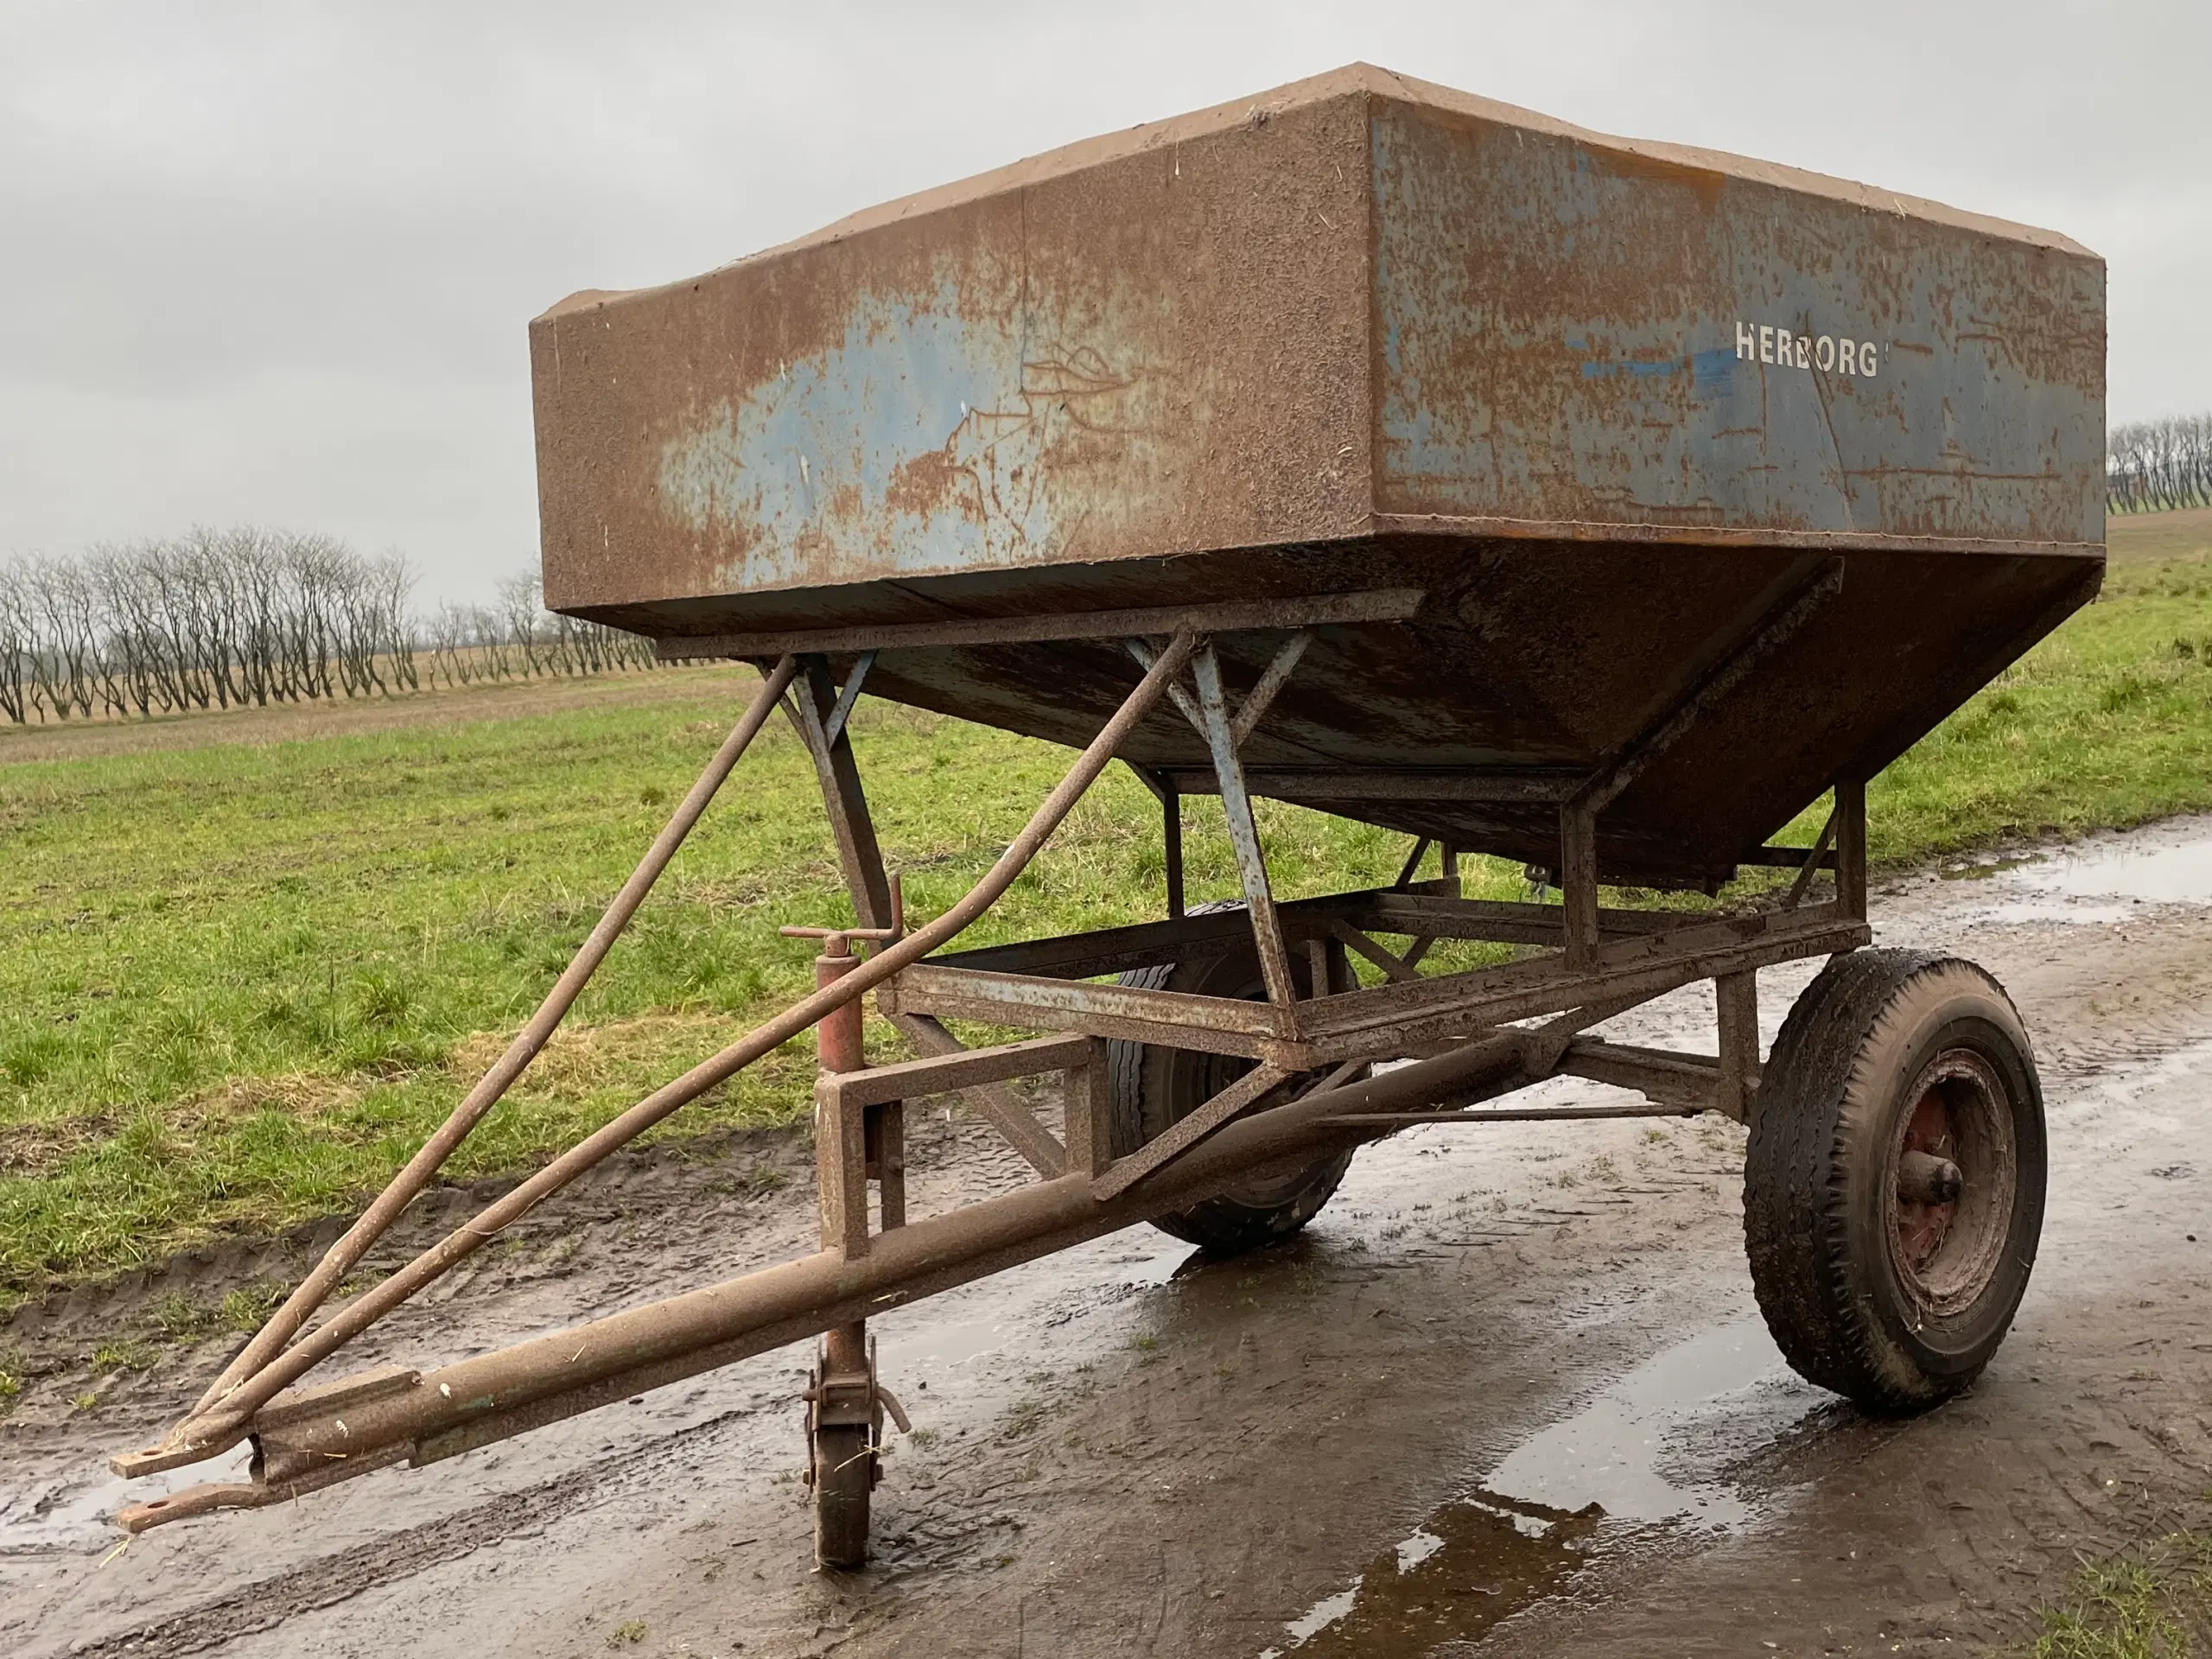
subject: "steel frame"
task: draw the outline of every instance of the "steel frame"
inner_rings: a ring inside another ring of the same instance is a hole
[[[772,664],[744,717],[531,1024],[443,1128],[161,1445],[113,1460],[126,1477],[189,1464],[251,1438],[255,1478],[137,1504],[117,1517],[130,1531],[212,1510],[273,1503],[404,1459],[421,1465],[818,1332],[828,1337],[809,1399],[842,1421],[882,1421],[865,1319],[936,1291],[1193,1203],[1273,1170],[1411,1125],[1755,1111],[1758,1077],[1755,974],[1763,967],[1866,944],[1864,780],[1838,778],[1830,823],[1814,849],[1764,849],[1744,862],[1796,865],[1798,874],[1780,906],[1716,916],[1602,906],[1594,830],[1605,807],[1713,701],[1835,591],[1835,563],[1810,560],[1764,617],[1631,746],[1586,773],[1458,774],[1455,787],[1558,807],[1560,903],[1497,903],[1459,897],[1455,849],[1441,849],[1442,876],[1418,880],[1425,840],[1392,886],[1278,903],[1239,755],[1319,626],[1418,602],[1418,594],[1338,595],[1209,613],[1212,630],[1268,629],[1285,634],[1263,676],[1235,706],[1207,633],[1155,612],[1001,626],[1006,638],[1122,636],[1144,671],[1128,700],[977,887],[944,915],[910,932],[873,827],[847,720],[878,651],[937,643],[944,628],[824,632]],[[320,1304],[540,1049],[753,734],[780,704],[813,756],[855,923],[808,931],[828,939],[814,995],[626,1113],[394,1275],[309,1330]],[[429,1372],[390,1368],[331,1383],[299,1386],[309,1369],[601,1158],[782,1042],[818,1024],[823,1069],[815,1096],[823,1247],[819,1254]],[[1163,804],[1166,860],[1164,920],[944,954],[942,950],[1018,876],[1097,776],[1128,730],[1164,701],[1206,740],[1210,772],[1139,772]],[[957,1090],[1038,1174],[1018,1191],[933,1217],[906,1215],[902,1103]],[[1250,1058],[1252,1070],[1151,1143],[1113,1156],[1106,1043],[1127,1039]],[[1636,1004],[1703,979],[1716,984],[1716,1052],[1692,1056],[1604,1041],[1587,1030]],[[1243,891],[1239,909],[1188,914],[1179,842],[1181,797],[1203,792],[1221,799]],[[1103,976],[1230,950],[1253,952],[1267,990],[1259,1002],[1098,982]],[[1578,1075],[1642,1092],[1649,1106],[1484,1109],[1483,1103],[1554,1075]],[[1541,953],[1475,969],[1427,975],[1422,959],[1443,938],[1537,947]],[[860,999],[868,991],[921,1057],[875,1066],[860,1051]],[[1008,1083],[1058,1077],[1064,1130],[1057,1136]],[[944,1021],[969,1020],[1047,1034],[984,1049],[964,1048]],[[1342,773],[1300,785],[1317,804],[1357,794],[1363,774]],[[1370,963],[1379,982],[1342,990],[1346,954]],[[1821,869],[1834,871],[1834,897],[1804,902]],[[841,686],[824,652],[857,655]],[[1377,791],[1406,786],[1400,775],[1364,778]],[[1368,1076],[1384,1058],[1414,1063]]]

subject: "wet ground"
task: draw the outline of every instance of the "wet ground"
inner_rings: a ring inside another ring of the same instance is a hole
[[[2042,1257],[2012,1337],[1973,1393],[1913,1422],[1871,1421],[1792,1376],[1760,1325],[1741,1261],[1741,1131],[1719,1122],[1576,1123],[1416,1131],[1362,1152],[1342,1192],[1302,1239],[1259,1258],[1208,1264],[1147,1229],[1096,1243],[880,1320],[883,1370],[915,1418],[877,1496],[878,1561],[856,1575],[810,1572],[793,1353],[772,1355],[424,1471],[383,1473],[284,1508],[162,1529],[117,1552],[99,1455],[141,1441],[223,1357],[212,1338],[79,1408],[86,1376],[54,1361],[0,1433],[0,1649],[50,1653],[890,1655],[1959,1653],[2018,1643],[2079,1559],[2206,1516],[2212,1437],[2212,823],[2198,820],[2091,843],[2061,857],[1935,871],[1878,895],[1881,941],[1955,947],[2004,978],[2035,1033],[2050,1103],[2053,1182]],[[802,1147],[761,1137],[707,1160],[630,1165],[391,1331],[385,1352],[435,1362],[803,1250],[813,1228]],[[0,1338],[50,1357],[124,1327],[166,1285],[270,1271],[277,1251],[227,1258],[48,1310]],[[1004,1188],[1022,1171],[971,1123],[935,1120],[914,1135],[918,1211]],[[1624,1040],[1706,1046],[1710,1001],[1686,994],[1615,1022]],[[1812,965],[1761,976],[1769,1040]],[[1544,1095],[1595,1101],[1601,1086],[1562,1080]]]

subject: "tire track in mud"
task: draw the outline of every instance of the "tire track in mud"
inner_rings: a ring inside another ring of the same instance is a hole
[[[533,1535],[571,1515],[611,1500],[681,1450],[704,1450],[734,1426],[755,1420],[765,1408],[737,1409],[662,1436],[631,1452],[475,1504],[280,1573],[249,1583],[139,1629],[70,1644],[69,1654],[105,1659],[111,1656],[183,1655],[207,1650],[454,1560],[486,1546]]]

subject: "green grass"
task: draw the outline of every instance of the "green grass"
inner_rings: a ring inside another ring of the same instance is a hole
[[[0,766],[0,1286],[9,1292],[162,1256],[215,1232],[266,1230],[343,1206],[400,1163],[542,995],[752,690],[749,670],[688,674],[660,702],[491,723]],[[459,1176],[519,1167],[594,1126],[807,987],[814,946],[776,937],[778,924],[850,919],[804,752],[779,723],[766,732],[571,1017],[578,1029],[556,1044],[451,1166]],[[918,916],[946,907],[973,883],[1065,767],[1065,750],[887,706],[863,706],[854,726],[882,838]],[[980,943],[1156,914],[1162,872],[1152,798],[1117,767],[972,938]],[[1288,809],[1267,814],[1280,881],[1293,893],[1394,874],[1402,837]],[[790,1047],[680,1121],[683,1128],[785,1121],[807,1103],[811,1049]],[[1228,847],[1192,802],[1188,873],[1194,895],[1235,891]]]
[[[1869,791],[1870,849],[1878,861],[1893,864],[1989,844],[2002,838],[2063,834],[2125,825],[2212,804],[2212,569],[2202,557],[2144,564],[2114,564],[2102,600],[2077,615],[1891,767]]]
[[[0,765],[0,1298],[164,1256],[222,1233],[264,1233],[352,1205],[407,1156],[540,998],[751,691],[749,670],[670,673],[647,697],[501,721]],[[1872,790],[1872,853],[1891,865],[2022,837],[2117,825],[2212,804],[2212,567],[2194,541],[2120,556],[2107,594],[1878,779]],[[451,1166],[461,1178],[526,1166],[733,1038],[809,985],[810,945],[776,937],[778,924],[849,919],[808,761],[779,722],[764,734],[548,1053]],[[863,703],[853,729],[889,862],[906,872],[911,910],[931,916],[967,890],[1065,767],[1065,750],[888,706]],[[1031,871],[970,935],[977,944],[1156,916],[1163,877],[1154,803],[1123,769],[1113,768]],[[1262,820],[1280,892],[1291,896],[1389,880],[1405,853],[1402,836],[1266,802]],[[788,1121],[807,1103],[810,1046],[782,1051],[658,1133]],[[1187,802],[1189,886],[1194,900],[1236,888],[1216,806]],[[1517,871],[1477,860],[1470,891],[1517,896]]]
[[[2040,1612],[2041,1632],[2031,1650],[2036,1659],[2181,1659],[2199,1649],[2192,1640],[2212,1637],[2212,1538],[2197,1533],[2176,1533],[2121,1555],[2085,1563],[2078,1569],[2065,1602]]]

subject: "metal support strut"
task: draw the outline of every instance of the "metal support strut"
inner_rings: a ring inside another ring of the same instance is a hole
[[[904,1412],[877,1381],[875,1356],[862,1320],[835,1325],[824,1334],[807,1390],[808,1484],[815,1494],[817,1557],[825,1567],[855,1567],[866,1557],[871,1491],[879,1480],[886,1408],[903,1432],[909,1427]],[[854,1262],[868,1253],[868,1184],[878,1187],[881,1230],[887,1233],[905,1224],[904,1107],[901,1100],[852,1103],[833,1088],[817,1090],[816,1129],[822,1248]],[[903,926],[903,905],[895,882],[891,889],[894,920],[889,928],[832,929],[785,925],[783,936],[823,939],[825,947],[815,963],[817,989],[827,990],[860,965],[852,941],[894,941]],[[817,1027],[818,1062],[825,1078],[866,1070],[862,1005],[854,999],[833,1009]]]
[[[340,1346],[474,1254],[541,1202],[687,1104],[958,935],[1005,893],[1095,782],[1133,728],[1149,714],[1198,647],[1194,634],[1178,633],[975,888],[943,915],[882,950],[620,1115],[311,1331],[284,1345],[306,1317],[311,1281],[249,1347],[207,1399],[153,1448],[111,1460],[117,1473],[130,1478],[199,1462],[238,1444],[255,1429],[257,1414]],[[728,768],[765,719],[797,666],[787,658],[778,667],[708,772],[556,992],[570,1001],[597,960],[586,958],[604,932],[609,946],[633,909]],[[378,1201],[348,1241],[363,1233],[371,1217],[393,1217],[437,1166],[423,1160],[453,1132],[435,1160],[441,1162],[475,1120],[461,1121],[487,1091],[488,1078]],[[146,1526],[210,1505],[181,1494],[119,1515],[125,1527]],[[324,1475],[330,1466],[324,1455],[302,1447],[305,1466]],[[579,1354],[567,1370],[573,1386],[588,1382]],[[275,1485],[256,1485],[256,1503],[283,1496]],[[336,1282],[327,1259],[315,1300]],[[546,1035],[567,1007],[564,1002],[546,1022]]]

